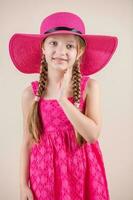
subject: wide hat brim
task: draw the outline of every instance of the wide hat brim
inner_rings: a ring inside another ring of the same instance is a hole
[[[43,34],[29,34],[17,33],[12,36],[9,42],[9,53],[12,60],[16,68],[20,71],[27,74],[36,73],[40,73],[41,59],[42,52],[41,47],[42,40],[46,38],[48,36],[54,34],[70,34],[70,32],[68,31],[57,31],[53,33]],[[86,44],[85,52],[84,53],[81,62],[80,66],[80,70],[82,75],[88,75],[93,74],[99,71],[100,70],[108,63],[115,51],[118,43],[118,40],[116,36],[94,35],[88,35],[84,34],[72,33],[73,34],[78,35],[84,39]]]

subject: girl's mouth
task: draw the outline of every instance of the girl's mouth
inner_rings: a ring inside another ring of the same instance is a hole
[[[66,59],[60,58],[53,58],[53,60],[55,60],[59,62],[68,61]]]

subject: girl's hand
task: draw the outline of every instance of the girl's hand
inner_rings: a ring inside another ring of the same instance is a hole
[[[60,83],[60,90],[58,100],[59,100],[63,97],[67,98],[67,93],[69,88],[69,84],[71,80],[72,76],[72,67],[69,67],[64,74],[64,76],[61,82]]]
[[[20,193],[20,200],[34,200],[33,194],[31,190],[28,186],[23,186],[22,188],[21,186]]]

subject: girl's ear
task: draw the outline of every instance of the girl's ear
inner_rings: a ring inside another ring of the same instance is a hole
[[[80,52],[78,54],[76,59],[79,60],[79,59],[83,52],[81,49]]]
[[[76,59],[79,60],[81,53],[79,53]]]
[[[42,51],[44,55],[45,53],[45,51],[42,47]]]
[[[82,47],[78,53],[77,58],[77,59],[81,59],[80,58],[84,53],[85,49],[83,48]]]
[[[42,53],[44,54],[45,53],[44,44],[44,40],[41,44]]]

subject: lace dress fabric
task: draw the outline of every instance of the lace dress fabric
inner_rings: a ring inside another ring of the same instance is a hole
[[[30,152],[30,161],[29,165],[30,185],[32,191],[34,195],[34,200],[110,200],[109,195],[107,182],[103,159],[98,140],[94,143],[85,142],[81,147],[78,143],[77,144],[74,128],[56,99],[47,99],[43,97],[39,102],[39,111],[44,127],[45,127],[41,137],[40,143],[33,145]],[[84,112],[85,106],[85,101],[83,98],[83,93],[90,78],[84,75],[81,80],[80,87],[81,90],[80,107],[81,112]],[[30,84],[32,85],[33,93],[36,94],[38,87],[38,81],[34,81]],[[73,104],[73,97],[68,97],[68,100]]]

